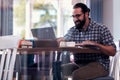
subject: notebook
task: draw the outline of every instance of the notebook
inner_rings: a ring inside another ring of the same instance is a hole
[[[46,27],[44,28],[37,28],[31,29],[33,36],[33,37],[38,39],[38,40],[51,39],[53,40],[56,39],[55,33],[53,29],[53,27]]]

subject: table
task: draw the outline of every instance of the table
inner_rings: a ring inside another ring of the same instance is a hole
[[[84,48],[70,47],[60,47],[62,48],[58,47],[46,47],[42,48],[18,48],[19,55],[20,54],[29,54],[42,55],[41,60],[43,63],[44,64],[39,64],[39,60],[38,63],[37,70],[40,71],[43,69],[44,69],[45,63],[45,56],[46,54],[50,54],[50,58],[49,61],[51,62],[48,63],[50,66],[51,69],[52,67],[51,63],[52,64],[53,53],[54,54],[58,54],[64,51],[68,51],[74,53],[72,54],[79,53],[100,53],[100,50],[96,50],[88,48]],[[40,78],[42,80],[46,79],[51,80],[49,79],[53,77],[50,76],[49,77],[45,78],[47,77],[42,77],[42,79]],[[42,72],[42,74],[40,75],[42,75],[46,72]],[[37,59],[40,60],[40,59],[41,58]],[[51,73],[48,74],[51,75]],[[23,79],[26,80],[28,79]],[[40,66],[42,67],[39,67]]]
[[[47,47],[43,48],[18,48],[18,52],[20,52],[20,54],[25,54],[24,52],[28,53],[28,55],[30,51],[30,55],[32,52],[33,54],[43,51],[47,51],[45,52],[52,51],[59,51],[57,52],[65,51],[69,51],[75,53],[100,53],[100,50],[96,50],[88,48],[83,48],[69,47],[61,47],[63,48],[55,47]],[[24,53],[22,53],[22,52],[23,52]]]

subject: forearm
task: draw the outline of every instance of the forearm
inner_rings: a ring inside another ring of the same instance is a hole
[[[112,56],[114,56],[116,52],[116,50],[111,46],[107,46],[96,43],[96,47],[97,46],[100,48],[101,52],[102,52],[107,55]]]
[[[104,45],[97,43],[96,42],[87,40],[88,41],[84,41],[78,45],[84,45],[82,46],[87,45],[94,45],[100,48],[101,52],[105,54],[110,56],[114,56],[116,52],[115,48],[111,46]]]

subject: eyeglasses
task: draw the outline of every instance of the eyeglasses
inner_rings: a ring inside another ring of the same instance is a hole
[[[73,18],[77,17],[75,18],[77,18],[81,16],[83,14],[75,14],[77,15],[72,15]]]

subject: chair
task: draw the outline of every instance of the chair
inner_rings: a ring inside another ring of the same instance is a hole
[[[120,80],[120,52],[119,50],[113,58],[111,55],[110,60],[110,73],[108,77],[102,77],[94,79],[95,80]]]
[[[14,69],[16,57],[17,51],[17,49],[19,41],[20,38],[17,36],[10,35],[8,36],[1,36],[0,39],[0,56],[1,54],[0,63],[0,80],[9,80],[7,79],[12,80],[13,76]]]
[[[109,76],[111,76],[115,79],[113,80],[120,80],[120,51],[119,49],[114,57],[110,57],[110,62],[111,60],[110,65],[110,72]]]

